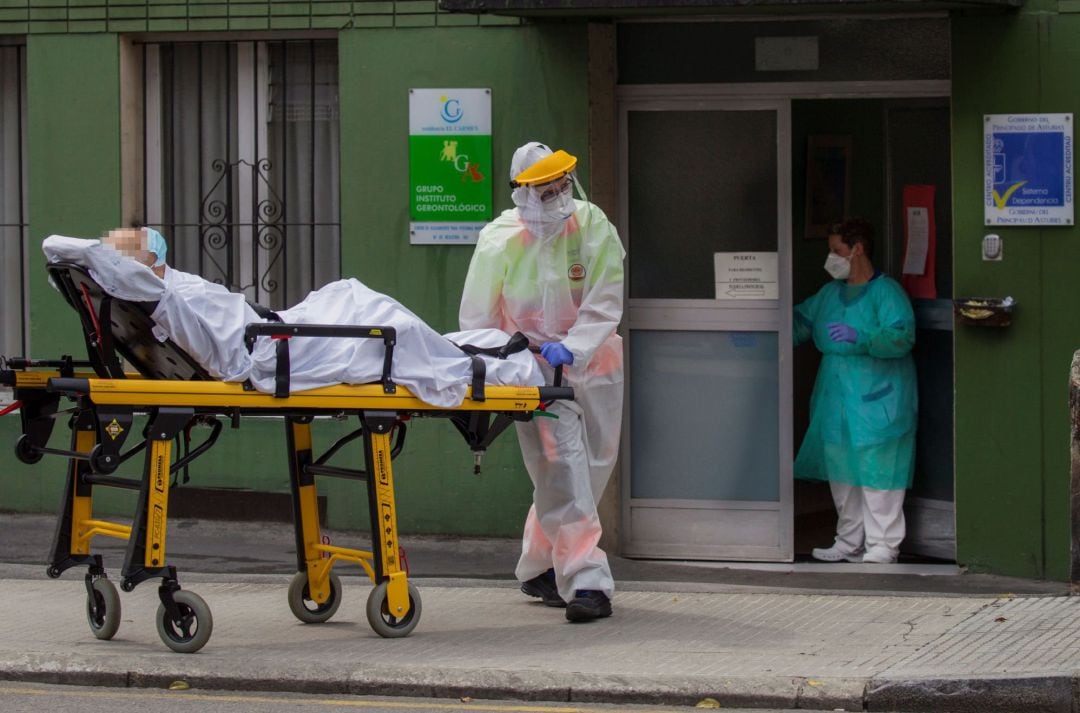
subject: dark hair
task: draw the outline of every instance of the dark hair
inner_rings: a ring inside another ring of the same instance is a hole
[[[868,258],[872,259],[874,244],[874,228],[868,220],[858,217],[854,217],[841,222],[834,223],[829,226],[828,235],[838,235],[844,244],[853,248],[858,242],[864,246],[864,252]]]

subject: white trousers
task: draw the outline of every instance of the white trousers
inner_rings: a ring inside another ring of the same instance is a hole
[[[577,590],[599,590],[611,598],[614,593],[614,582],[606,555],[598,546],[601,530],[597,506],[612,472],[617,454],[621,416],[622,382],[592,386],[587,389],[575,390],[575,401],[554,401],[547,410],[559,418],[536,417],[530,422],[516,424],[522,455],[534,487],[533,504],[529,510],[524,529],[522,552],[514,575],[523,583],[553,567],[559,595],[568,602]],[[590,408],[595,404],[604,404],[607,408]]]
[[[900,545],[906,535],[906,528],[903,510],[905,489],[880,490],[829,481],[830,487],[838,515],[837,533],[834,548],[848,554],[865,552],[893,559],[898,555]]]

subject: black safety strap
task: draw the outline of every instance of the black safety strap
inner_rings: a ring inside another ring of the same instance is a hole
[[[505,344],[499,347],[481,347],[469,344],[456,344],[461,350],[470,355],[483,355],[496,357],[500,359],[505,359],[509,356],[518,352],[526,350],[529,345],[529,341],[527,337],[520,332],[515,332]]]
[[[285,336],[283,337],[271,337],[277,340],[276,351],[275,394],[275,398],[284,398],[289,396],[290,390],[290,366],[289,337]]]
[[[288,398],[290,391],[290,360],[289,337],[274,337],[277,341],[276,349],[275,380],[275,398]],[[276,312],[260,304],[249,301],[247,303],[258,316],[268,321],[281,323],[282,319]]]
[[[481,402],[486,399],[485,391],[486,375],[486,364],[480,356],[471,355],[472,377],[473,375],[471,397],[473,401]]]
[[[276,312],[260,304],[249,301],[247,301],[248,306],[260,317],[269,321],[276,322],[282,322],[282,320]]]
[[[486,365],[479,355],[492,356],[501,359],[505,359],[512,354],[526,350],[529,345],[529,340],[520,332],[515,332],[505,344],[499,347],[484,347],[468,344],[456,344],[461,350],[471,357],[472,375],[472,388],[471,397],[473,401],[481,402],[485,400]]]

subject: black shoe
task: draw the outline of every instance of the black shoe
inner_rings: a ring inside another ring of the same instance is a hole
[[[549,570],[521,584],[521,591],[528,596],[541,599],[546,606],[553,607],[567,607],[566,603],[559,595],[555,580],[554,569]]]
[[[575,592],[575,596],[568,604],[566,610],[566,619],[572,622],[583,622],[611,616],[612,610],[610,599],[602,592],[595,590],[579,590]]]

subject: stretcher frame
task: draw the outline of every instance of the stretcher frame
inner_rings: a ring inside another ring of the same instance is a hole
[[[374,632],[390,639],[409,635],[420,619],[421,602],[418,590],[410,582],[398,538],[392,460],[403,448],[408,421],[414,417],[449,418],[478,457],[511,422],[528,420],[552,400],[573,398],[572,389],[565,387],[490,386],[475,378],[462,404],[456,408],[433,407],[392,381],[392,353],[397,339],[393,328],[260,323],[249,325],[245,338],[249,349],[260,334],[278,340],[278,370],[276,394],[259,393],[248,384],[218,382],[170,340],[159,341],[152,333],[153,304],[129,302],[107,295],[82,266],[56,262],[48,266],[51,279],[79,315],[89,359],[79,362],[66,355],[58,360],[8,359],[0,374],[0,384],[13,387],[23,429],[14,449],[21,462],[34,463],[46,455],[66,457],[68,468],[47,574],[55,578],[71,567],[86,566],[87,620],[98,639],[111,639],[120,623],[120,598],[106,573],[101,555],[91,553],[91,541],[99,535],[127,541],[119,586],[127,593],[149,579],[159,579],[158,635],[170,649],[186,654],[200,650],[211,637],[213,622],[209,608],[199,595],[181,589],[176,568],[167,563],[166,548],[170,479],[217,443],[225,418],[237,429],[245,416],[278,416],[284,419],[298,569],[287,592],[290,609],[300,621],[317,624],[331,619],[342,600],[341,584],[332,567],[341,562],[358,564],[374,583],[365,610]],[[334,386],[288,393],[288,341],[293,335],[382,339],[386,355],[380,383]],[[322,543],[316,476],[365,480],[373,543],[370,552]],[[93,489],[102,486],[138,490],[137,506],[130,526],[93,517]],[[314,456],[311,424],[319,415],[359,418],[359,428],[335,441],[321,456]],[[64,397],[70,401],[70,448],[59,450],[48,445]],[[364,469],[329,464],[341,446],[362,438]],[[141,479],[112,476],[121,464],[145,450]],[[195,449],[174,452],[174,441],[189,443],[192,429],[207,425],[211,432]],[[140,442],[124,450],[138,413],[149,417]],[[137,371],[125,374],[119,356]]]

